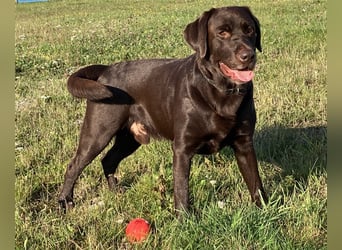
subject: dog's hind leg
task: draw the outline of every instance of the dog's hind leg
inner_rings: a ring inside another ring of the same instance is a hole
[[[68,208],[73,206],[73,191],[75,183],[77,179],[85,167],[92,162],[92,161],[107,145],[120,128],[127,118],[128,106],[118,106],[114,107],[110,105],[88,102],[86,113],[80,136],[79,145],[75,155],[68,166],[65,173],[63,186],[58,199],[61,206],[64,211]]]
[[[117,132],[114,145],[107,153],[102,160],[102,164],[105,176],[107,178],[109,189],[113,190],[116,184],[116,180],[114,174],[121,160],[133,153],[141,144],[137,142],[132,134],[127,127],[126,127],[121,130]]]

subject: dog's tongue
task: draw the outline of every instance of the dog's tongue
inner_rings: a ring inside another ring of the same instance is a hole
[[[222,72],[225,76],[229,77],[233,80],[238,81],[242,83],[244,83],[248,82],[252,80],[254,76],[254,72],[252,71],[243,71],[230,69],[228,66],[221,62],[220,61],[219,65]]]

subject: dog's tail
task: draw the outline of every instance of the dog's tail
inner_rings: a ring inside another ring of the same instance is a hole
[[[101,74],[109,67],[105,65],[91,65],[81,69],[74,73],[68,78],[67,82],[67,86],[70,93],[74,96],[80,98],[85,98],[89,100],[96,101],[112,98],[113,94],[109,87],[97,81]]]

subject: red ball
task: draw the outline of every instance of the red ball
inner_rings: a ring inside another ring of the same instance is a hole
[[[149,222],[141,218],[137,218],[132,220],[128,223],[128,224],[125,231],[127,239],[132,243],[136,242],[140,242],[146,239],[148,235],[150,230],[150,227]]]

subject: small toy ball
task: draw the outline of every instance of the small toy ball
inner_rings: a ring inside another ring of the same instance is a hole
[[[132,243],[135,243],[140,242],[146,239],[148,235],[150,230],[150,227],[149,222],[141,218],[136,218],[132,220],[128,223],[128,224],[125,231],[127,239]]]

